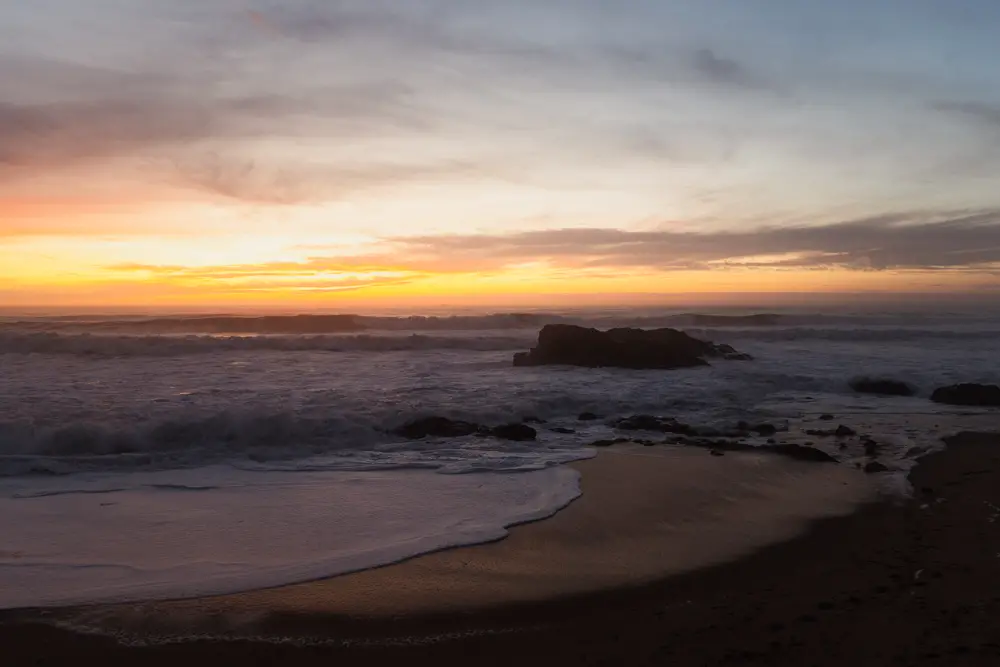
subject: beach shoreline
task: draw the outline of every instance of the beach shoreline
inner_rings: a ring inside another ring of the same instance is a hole
[[[947,450],[925,457],[911,473],[916,498],[902,502],[864,503],[858,511],[813,521],[801,536],[757,546],[737,560],[724,559],[686,573],[555,595],[548,591],[535,598],[470,609],[405,610],[360,618],[335,607],[310,607],[300,595],[285,607],[274,603],[276,592],[259,592],[242,599],[243,623],[252,623],[273,641],[201,641],[126,646],[109,636],[83,635],[15,615],[0,627],[0,644],[9,654],[42,664],[66,664],[87,655],[115,663],[173,664],[176,659],[238,661],[254,655],[256,663],[311,664],[339,657],[357,664],[379,664],[426,658],[441,664],[459,664],[475,654],[480,665],[511,662],[577,664],[603,658],[638,664],[668,659],[680,665],[765,660],[772,664],[917,664],[926,659],[961,660],[949,664],[994,664],[1000,654],[1000,623],[992,620],[1000,610],[999,573],[1000,536],[992,491],[1000,477],[1000,435],[953,438]],[[483,547],[468,547],[438,554],[451,558],[466,550],[493,548],[552,520],[515,529],[508,540]],[[197,600],[201,613],[222,620],[226,611]],[[393,568],[411,566],[431,555],[371,572],[380,581]],[[191,601],[171,604],[181,616],[192,612]],[[142,638],[141,627],[133,626],[129,639]],[[722,460],[700,452],[703,461],[721,464]]]

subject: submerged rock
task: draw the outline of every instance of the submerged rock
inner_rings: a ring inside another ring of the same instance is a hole
[[[484,428],[474,423],[449,419],[444,417],[427,417],[410,422],[394,430],[393,433],[402,437],[413,440],[429,437],[441,437],[446,438],[467,436],[483,432]]]
[[[595,421],[600,419],[600,416],[594,413],[590,412],[582,412],[578,417],[578,421]]]
[[[887,472],[891,469],[881,463],[876,461],[873,461],[866,464],[864,468],[864,472],[869,474],[873,474]]]
[[[687,438],[683,444],[723,452],[749,452],[766,453],[784,456],[795,460],[822,463],[837,463],[837,459],[824,451],[810,447],[796,444],[772,444],[757,446],[732,440],[715,440],[692,438]]]
[[[522,423],[513,423],[495,427],[491,432],[494,437],[505,440],[522,442],[527,441],[533,441],[537,439],[537,432],[534,428]]]
[[[992,407],[1000,407],[1000,386],[965,383],[936,389],[931,396],[931,400],[938,403],[965,406]]]
[[[684,435],[690,435],[695,433],[695,429],[688,425],[671,418],[658,417],[647,415],[635,415],[617,421],[613,425],[619,429],[627,431],[646,431]]]
[[[833,434],[837,437],[849,437],[857,435],[856,431],[849,427],[844,425],[840,425]]]
[[[525,424],[515,423],[498,426],[492,429],[475,423],[435,416],[420,419],[410,422],[392,431],[396,435],[412,440],[416,440],[430,437],[435,438],[454,438],[475,435],[485,437],[492,436],[501,439],[515,441],[533,441],[538,437],[535,429]]]
[[[707,357],[735,359],[749,358],[727,345],[719,345],[692,337],[685,333],[674,329],[661,329],[649,330],[622,328],[605,331],[565,324],[552,324],[544,326],[539,334],[538,343],[530,352],[514,354],[514,366],[565,365],[595,368],[604,367],[615,367],[631,369],[673,369],[708,365]]]
[[[775,434],[778,432],[778,428],[774,425],[769,423],[762,423],[750,427],[750,431],[759,435],[760,436],[770,436]]]
[[[862,377],[851,380],[850,385],[853,390],[859,393],[873,394],[891,396],[903,396],[907,397],[915,395],[915,391],[911,386],[904,382],[891,379],[866,377]]]

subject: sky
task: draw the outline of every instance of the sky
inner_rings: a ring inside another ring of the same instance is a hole
[[[0,5],[0,306],[266,306],[339,307],[343,305],[614,300],[699,294],[866,292],[1000,292],[1000,3],[990,0],[160,0],[36,0]]]

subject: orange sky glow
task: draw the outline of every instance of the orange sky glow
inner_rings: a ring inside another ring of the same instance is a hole
[[[551,305],[656,299],[677,302],[709,295],[871,293],[976,293],[1000,287],[999,106],[984,93],[1000,86],[995,70],[981,66],[996,49],[992,35],[973,31],[959,41],[946,40],[938,18],[913,14],[910,25],[884,24],[878,54],[848,49],[857,60],[834,58],[797,36],[825,30],[836,44],[836,7],[816,8],[792,31],[742,15],[747,42],[719,41],[713,12],[679,14],[656,3],[608,19],[601,3],[582,0],[569,15],[554,3],[426,3],[256,3],[122,3],[49,0],[62,8],[46,14],[29,3],[0,10],[4,32],[0,60],[6,99],[0,103],[0,307],[219,307],[357,308],[412,304]]]

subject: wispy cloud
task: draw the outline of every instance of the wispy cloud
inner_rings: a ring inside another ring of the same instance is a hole
[[[1000,210],[948,213],[935,212],[902,213],[821,226],[706,232],[647,231],[641,232],[616,229],[556,229],[501,235],[446,235],[388,239],[383,250],[355,256],[319,256],[300,262],[283,262],[230,266],[189,267],[131,264],[112,267],[125,274],[138,272],[179,279],[220,281],[273,278],[279,276],[312,280],[321,275],[390,274],[399,279],[415,280],[442,273],[497,274],[524,266],[540,266],[550,270],[579,271],[596,276],[615,268],[658,272],[757,269],[821,269],[997,272],[1000,268]]]
[[[888,215],[821,226],[775,227],[737,231],[695,232],[652,231],[640,232],[612,229],[559,229],[498,236],[460,236],[410,238],[403,242],[418,254],[427,253],[446,257],[480,257],[491,262],[541,260],[578,267],[602,267],[613,266],[662,270],[697,270],[738,267],[892,269],[930,270],[944,268],[973,268],[1000,262],[1000,210],[951,213],[929,212]],[[761,257],[778,257],[771,260],[754,260]]]

